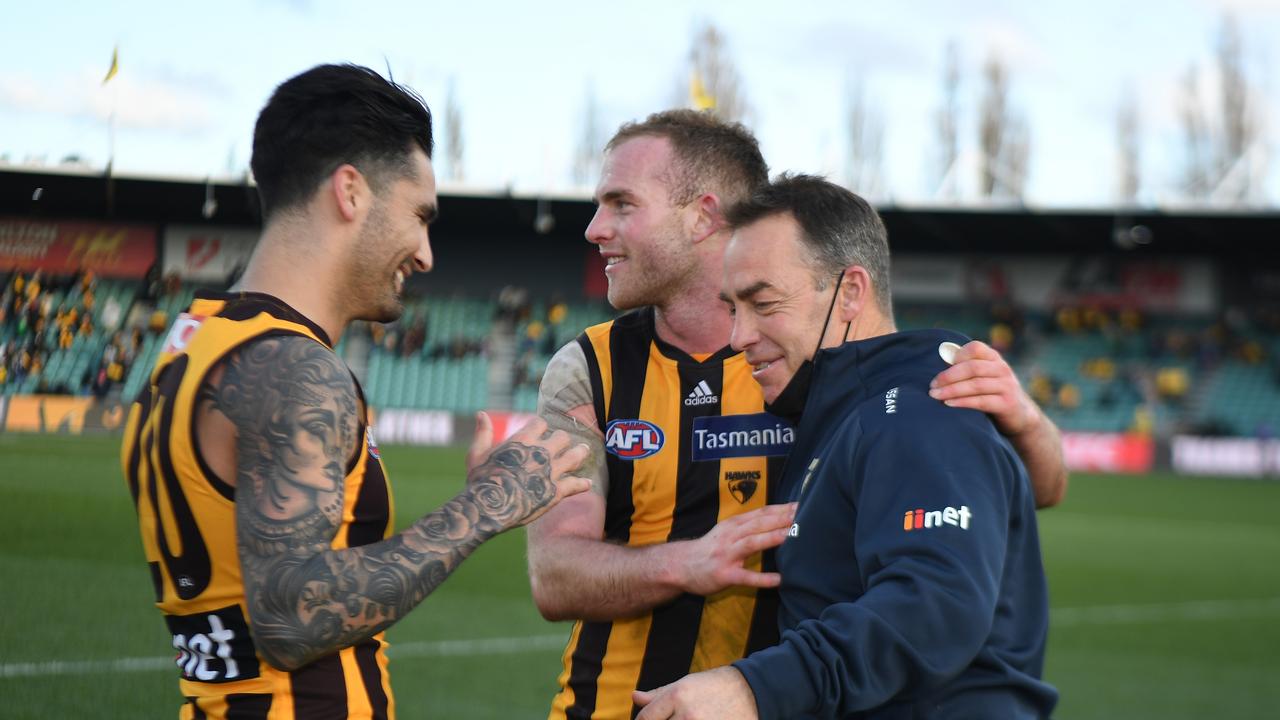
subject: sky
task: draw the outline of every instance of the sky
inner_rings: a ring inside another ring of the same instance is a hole
[[[1215,94],[1214,49],[1226,13],[1238,21],[1258,119],[1266,138],[1252,152],[1248,169],[1259,181],[1254,204],[1280,207],[1280,0],[1076,0],[871,3],[860,0],[573,2],[565,0],[474,2],[288,0],[29,2],[3,0],[0,51],[0,163],[57,165],[72,154],[91,167],[104,168],[111,148],[109,125],[115,109],[114,164],[117,173],[201,178],[242,175],[248,166],[254,117],[277,83],[318,63],[345,61],[370,66],[417,90],[434,110],[439,140],[451,88],[461,115],[465,188],[444,181],[441,188],[557,195],[590,193],[572,178],[573,158],[583,135],[589,95],[594,97],[602,142],[621,123],[673,105],[687,85],[691,39],[708,22],[721,29],[750,107],[749,121],[773,170],[814,172],[845,180],[848,144],[844,127],[852,88],[859,88],[884,131],[881,182],[871,193],[881,202],[905,205],[940,203],[937,130],[946,48],[954,42],[960,57],[960,153],[955,178],[961,201],[976,200],[977,119],[983,62],[997,56],[1011,68],[1010,104],[1030,128],[1027,206],[1101,208],[1116,204],[1118,182],[1116,116],[1123,97],[1132,94],[1139,109],[1140,205],[1172,207],[1181,203],[1182,133],[1178,112],[1182,80],[1195,67],[1206,97]],[[108,84],[101,83],[118,46],[120,71]],[[439,152],[436,172],[448,176],[447,159]]]

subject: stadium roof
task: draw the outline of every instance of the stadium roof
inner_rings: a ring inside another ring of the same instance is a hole
[[[1280,211],[1191,209],[1163,211],[1150,209],[1064,210],[1043,211],[1017,207],[964,208],[881,206],[895,252],[1058,254],[1125,252],[1140,255],[1190,254],[1251,259],[1265,252],[1272,255],[1280,241]],[[174,223],[255,226],[260,222],[256,187],[249,180],[211,179],[206,181],[134,176],[108,178],[102,174],[66,169],[0,168],[0,213],[7,216],[110,220],[160,224]],[[516,241],[542,235],[579,241],[595,209],[588,198],[571,196],[540,197],[473,188],[445,188],[441,189],[443,211],[436,233],[465,236],[510,237]]]

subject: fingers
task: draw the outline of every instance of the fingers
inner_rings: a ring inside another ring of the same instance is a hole
[[[797,505],[793,503],[769,505],[727,519],[720,524],[729,529],[733,529],[741,533],[748,533],[761,532],[789,526],[794,519]]]
[[[955,399],[982,396],[996,396],[1002,398],[1004,402],[1009,402],[1019,387],[1007,379],[1003,379],[987,377],[980,377],[955,382],[948,385],[934,388],[929,391],[930,396],[937,400],[948,401]]]
[[[551,461],[551,467],[552,477],[575,471],[581,468],[586,459],[590,456],[590,449],[586,443],[576,443],[559,454],[553,454]],[[556,432],[561,435],[568,439],[568,434]]]
[[[637,716],[637,720],[665,720],[675,717],[676,708],[669,692],[661,692],[669,686],[665,686],[649,692],[633,691],[633,703],[642,707],[641,713]]]
[[[981,377],[1007,377],[1013,375],[1011,368],[1000,360],[970,359],[963,362],[959,362],[938,374],[931,383],[931,387],[938,387],[969,379]]]
[[[575,495],[585,492],[590,489],[591,483],[589,479],[576,476],[566,476],[559,478],[551,478],[555,488],[555,497],[549,502],[533,511],[517,523],[521,525],[527,525],[541,517],[548,511],[564,500]]]
[[[772,588],[780,586],[781,580],[780,572],[763,572],[748,570],[744,568],[737,568],[725,574],[726,586],[744,586],[758,588]]]
[[[555,481],[557,494],[556,502],[589,490],[591,486],[591,481],[587,478],[576,476],[565,476]]]
[[[493,445],[493,426],[491,418],[485,412],[481,411],[476,414],[476,427],[474,437],[467,454],[466,465],[468,472],[483,462],[487,457]]]
[[[964,345],[955,355],[954,364],[959,364],[966,361],[975,359],[988,360],[1001,360],[1001,355],[987,344],[979,340],[972,340]]]
[[[758,532],[738,539],[733,545],[733,556],[741,560],[751,555],[769,548],[776,547],[785,541],[790,531],[791,524],[789,523],[781,528],[771,528],[763,532]]]

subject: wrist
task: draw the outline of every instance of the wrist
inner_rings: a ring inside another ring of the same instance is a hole
[[[1044,421],[1045,417],[1038,405],[1028,396],[1023,394],[1019,402],[1023,410],[1022,415],[1022,422],[1005,435],[1011,439],[1030,437],[1038,433]]]
[[[657,566],[656,581],[662,586],[680,593],[691,592],[692,579],[688,568],[689,564],[689,552],[692,542],[686,541],[674,541],[652,547],[656,554]]]

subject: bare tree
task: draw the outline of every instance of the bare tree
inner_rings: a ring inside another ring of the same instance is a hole
[[[947,45],[943,79],[943,100],[937,114],[939,161],[937,178],[939,195],[955,197],[957,193],[955,180],[958,158],[959,93],[960,77],[959,50],[955,42],[951,41]]]
[[[1232,203],[1246,202],[1259,194],[1261,182],[1253,162],[1264,146],[1264,125],[1257,119],[1261,104],[1249,79],[1244,60],[1243,43],[1237,23],[1228,14],[1224,19],[1218,38],[1215,69],[1220,94],[1211,106],[1200,92],[1200,73],[1193,64],[1185,77],[1179,102],[1179,110],[1184,136],[1183,190],[1187,198]]]
[[[883,179],[883,147],[884,125],[882,114],[868,103],[864,82],[859,80],[846,90],[846,135],[848,142],[848,149],[846,165],[846,179],[849,187],[860,194],[873,196],[881,192]]]
[[[461,115],[461,111],[458,103],[454,81],[450,80],[446,96],[445,115],[444,121],[446,158],[448,162],[448,178],[455,182],[461,182],[465,179],[464,162],[464,146]]]
[[[1026,121],[1012,111],[1009,105],[1009,73],[1003,62],[993,54],[984,67],[985,90],[980,110],[979,125],[979,143],[982,155],[979,173],[979,194],[984,197],[998,196],[1020,198],[1024,194],[1030,147],[1030,136]]]
[[[679,80],[677,95],[680,100],[677,104],[708,110],[726,120],[744,122],[750,112],[743,90],[740,76],[728,52],[726,38],[712,23],[708,23],[696,32],[689,54],[688,74]]]
[[[1140,158],[1139,119],[1137,103],[1133,90],[1129,88],[1123,95],[1117,110],[1116,126],[1118,158],[1117,171],[1117,199],[1124,204],[1133,204],[1136,200],[1140,184]]]
[[[603,141],[601,135],[598,105],[593,83],[588,82],[586,87],[581,132],[575,154],[573,168],[573,181],[581,187],[594,182],[599,173]]]
[[[1225,200],[1241,202],[1250,196],[1254,179],[1248,171],[1246,157],[1260,137],[1260,125],[1254,118],[1251,93],[1244,66],[1242,43],[1238,26],[1234,19],[1229,15],[1224,18],[1219,37],[1217,60],[1221,86],[1220,110],[1222,127],[1216,146],[1214,167],[1217,190]]]
[[[1210,171],[1208,154],[1209,138],[1209,130],[1200,95],[1197,70],[1194,65],[1188,69],[1182,84],[1179,113],[1184,137],[1184,152],[1182,185],[1188,197],[1200,199],[1207,198],[1210,188]]]

